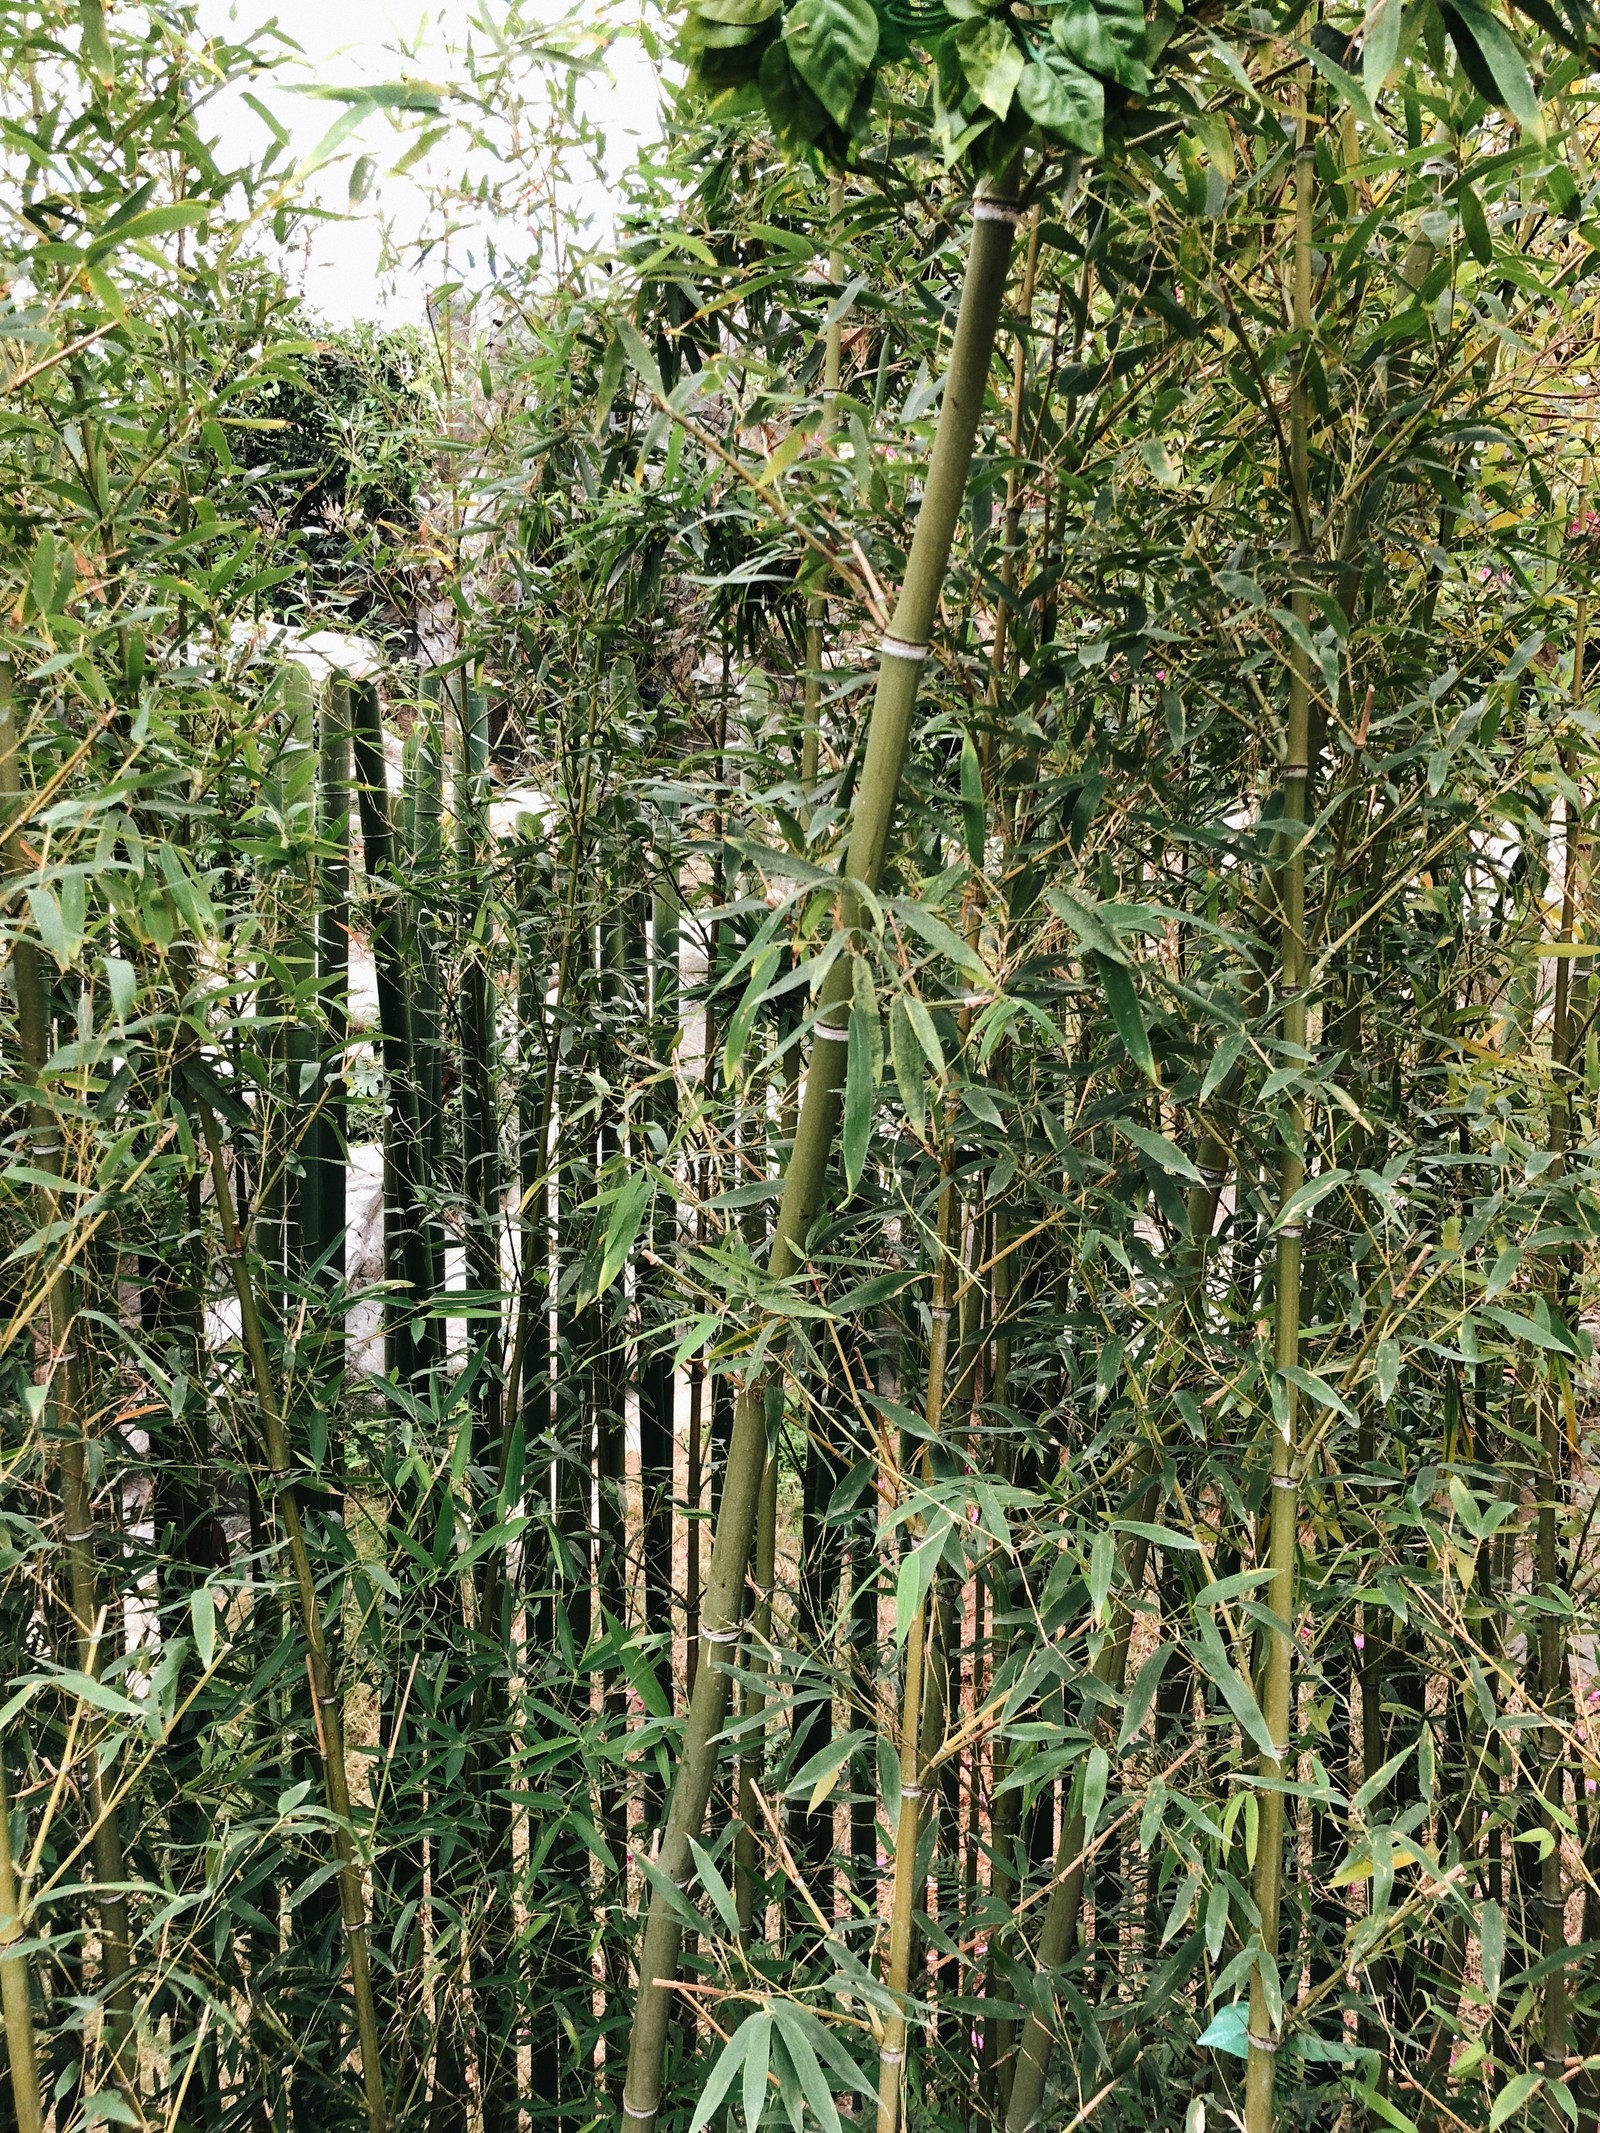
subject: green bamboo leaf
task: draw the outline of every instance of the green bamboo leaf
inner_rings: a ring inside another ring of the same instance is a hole
[[[616,332],[632,368],[656,397],[665,401],[666,393],[657,364],[645,341],[631,321],[620,317],[616,322]]]
[[[82,40],[82,55],[90,70],[103,87],[110,88],[116,80],[116,65],[107,34],[102,0],[79,0],[79,16]]]
[[[1326,1197],[1350,1177],[1348,1170],[1333,1168],[1304,1181],[1282,1202],[1273,1219],[1275,1229],[1300,1221]]]
[[[1116,1568],[1116,1549],[1114,1537],[1110,1532],[1103,1531],[1096,1534],[1091,1546],[1087,1580],[1087,1586],[1092,1616],[1097,1622],[1103,1619]]]
[[[980,982],[986,982],[988,974],[976,953],[961,936],[944,921],[912,899],[895,899],[889,908],[937,953],[943,955],[961,971]]]
[[[897,1085],[908,1120],[919,1139],[926,1135],[926,1070],[923,1054],[915,1033],[904,995],[897,994],[890,1004],[890,1052]]]
[[[1490,2133],[1494,2133],[1522,2108],[1543,2086],[1543,2074],[1530,2071],[1514,2076],[1498,2094],[1491,2108],[1489,2119]]]
[[[1082,1802],[1083,1842],[1088,1843],[1093,1838],[1104,1803],[1109,1779],[1109,1758],[1105,1749],[1097,1744],[1091,1749],[1084,1766]]]
[[[196,1649],[203,1669],[209,1672],[212,1666],[216,1647],[216,1616],[212,1592],[209,1587],[199,1587],[191,1594],[189,1605]]]
[[[630,1175],[613,1200],[604,1235],[600,1270],[594,1292],[596,1298],[607,1290],[625,1265],[635,1243],[651,1193],[651,1180],[647,1172],[640,1171]]]
[[[1152,1082],[1159,1082],[1150,1041],[1133,976],[1125,964],[1095,952],[1091,958],[1105,992],[1113,1023],[1131,1061]]]
[[[1466,73],[1488,100],[1501,104],[1536,140],[1544,137],[1543,115],[1522,53],[1503,23],[1473,0],[1441,0],[1441,11]]]
[[[1131,1520],[1117,1520],[1114,1527],[1117,1532],[1131,1534],[1161,1548],[1181,1552],[1201,1553],[1201,1543],[1188,1534],[1164,1526]],[[1247,1573],[1252,1577],[1258,1573]]]
[[[1455,194],[1464,239],[1471,254],[1481,265],[1492,264],[1494,252],[1492,236],[1481,200],[1470,179],[1463,176],[1458,182]]]
[[[1480,1907],[1478,1919],[1481,1967],[1484,1988],[1492,2006],[1498,1999],[1502,1982],[1505,1948],[1505,1934],[1503,1913],[1498,1902],[1487,1900]]]
[[[789,1780],[784,1795],[790,1798],[807,1797],[808,1812],[816,1812],[833,1788],[840,1772],[873,1735],[863,1728],[834,1739],[807,1760]]]
[[[825,2133],[843,2133],[838,2110],[809,2034],[807,2024],[815,2020],[787,2002],[777,2001],[773,2011],[780,2039],[794,2069],[805,2101]],[[803,2114],[791,2108],[791,2119],[798,2133],[803,2124]]]
[[[984,862],[986,841],[986,805],[981,766],[971,732],[963,732],[960,761],[961,808],[965,843],[968,857],[973,867],[981,870]]]
[[[1204,1175],[1188,1157],[1163,1135],[1145,1128],[1129,1120],[1118,1120],[1117,1129],[1140,1151],[1164,1171],[1194,1184],[1203,1185],[1206,1181]]]
[[[937,1030],[931,1014],[922,999],[914,993],[908,992],[902,996],[912,1028],[934,1075],[942,1079],[946,1072],[946,1064]]]
[[[740,1934],[741,1928],[735,1900],[715,1862],[695,1838],[690,1838],[690,1848],[700,1885],[709,1897],[730,1933],[736,1937]]]
[[[207,219],[208,207],[202,202],[187,202],[151,208],[110,226],[88,246],[86,256],[89,263],[96,263],[112,250],[130,242],[178,230],[198,227]]]
[[[1403,0],[1377,0],[1369,9],[1363,31],[1361,61],[1363,83],[1369,100],[1374,105],[1390,80],[1398,56],[1404,12]]]
[[[1197,1618],[1193,1650],[1201,1669],[1219,1690],[1238,1724],[1264,1757],[1276,1759],[1278,1751],[1253,1692],[1230,1664],[1214,1621],[1205,1613]]]
[[[924,1539],[903,1558],[897,1575],[895,1636],[897,1645],[903,1646],[936,1574],[945,1544],[946,1528],[942,1525]]]
[[[848,1028],[846,1086],[842,1138],[843,1162],[846,1186],[853,1193],[857,1188],[864,1169],[871,1138],[875,1093],[873,1075],[873,1032],[869,1019],[860,1006],[852,1006]]]
[[[1574,1353],[1570,1341],[1551,1328],[1541,1325],[1531,1318],[1502,1306],[1487,1305],[1482,1315],[1496,1321],[1516,1339],[1524,1341],[1544,1351],[1567,1355]]]
[[[773,2029],[771,2011],[761,2010],[746,2026],[752,2027],[753,2033],[743,2063],[742,2101],[745,2133],[756,2133],[765,2111]]]
[[[61,904],[55,892],[46,886],[27,889],[26,896],[35,927],[42,943],[61,970],[65,971],[75,960],[78,943],[69,934]]]
[[[781,951],[777,945],[769,945],[757,955],[746,988],[729,1022],[723,1053],[723,1072],[728,1081],[733,1079],[755,1021],[765,1000],[772,975],[780,959]]]
[[[1127,961],[1126,953],[1117,935],[1095,910],[1084,904],[1080,898],[1059,887],[1050,887],[1046,893],[1046,903],[1069,926],[1085,949],[1114,962]]]
[[[697,2133],[708,2124],[731,2087],[754,2043],[757,2028],[762,2029],[763,2081],[765,2072],[766,2037],[770,2026],[770,2018],[763,2009],[747,2017],[727,2042],[706,2079],[690,2121],[689,2133]]]

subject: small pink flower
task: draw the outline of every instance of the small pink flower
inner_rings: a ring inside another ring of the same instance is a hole
[[[1365,1644],[1365,1640],[1364,1635],[1357,1633],[1354,1638],[1354,1645],[1357,1650],[1364,1650]]]
[[[1585,1790],[1588,1795],[1594,1795],[1600,1788],[1600,1782],[1593,1777],[1585,1777]]]

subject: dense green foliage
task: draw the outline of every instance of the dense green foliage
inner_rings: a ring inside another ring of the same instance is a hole
[[[871,8],[865,0],[698,0],[682,36],[691,83],[665,146],[639,159],[610,256],[506,257],[436,306],[437,338],[320,331],[273,271],[304,174],[217,167],[206,96],[270,66],[272,45],[203,43],[190,16],[30,4],[7,12],[0,924],[2,1146],[0,1984],[17,2129],[607,2126],[632,2120],[942,2127],[1593,2127],[1600,2102],[1600,1827],[1593,1521],[1596,1144],[1591,263],[1599,247],[1587,20],[1431,1],[1309,14]],[[548,45],[510,21],[459,98],[464,127],[501,127],[508,196],[545,200],[581,133]],[[923,588],[934,628],[896,648],[949,458],[964,361],[983,379],[953,545]],[[1005,288],[992,348],[970,322],[996,257]],[[903,769],[867,743],[914,696]],[[370,98],[444,133],[437,91]],[[787,1235],[808,1147],[825,1182]]]

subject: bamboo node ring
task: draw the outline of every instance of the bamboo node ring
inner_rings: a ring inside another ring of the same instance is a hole
[[[824,1022],[819,1019],[815,1025],[815,1036],[834,1042],[849,1043],[849,1031]]]
[[[1283,1225],[1278,1229],[1277,1234],[1281,1239],[1297,1241],[1303,1236],[1303,1225],[1296,1223]]]
[[[623,2104],[624,2115],[638,2123],[652,2123],[657,2115],[656,2108],[638,2109],[624,2095]]]
[[[899,659],[919,665],[927,656],[929,648],[927,642],[919,642],[901,638],[892,634],[886,634],[881,642],[880,651],[882,656]]]
[[[1268,2054],[1276,2054],[1280,2048],[1280,2040],[1274,2037],[1258,2036],[1255,2032],[1247,2032],[1248,2043],[1252,2048]]]
[[[68,1545],[76,1545],[91,1541],[94,1537],[93,1529],[89,1528],[79,1532],[71,1532],[63,1534],[63,1542]]]
[[[903,2064],[905,2056],[904,2048],[893,2048],[885,2046],[880,2048],[879,2059],[881,2063],[896,2065]]]
[[[919,1785],[901,1785],[901,1799],[919,1800],[924,1797],[924,1788]]]
[[[979,221],[1003,222],[1014,228],[1024,219],[1026,210],[1016,204],[980,195],[974,199],[972,207],[973,219]]]
[[[1293,1489],[1298,1486],[1296,1477],[1291,1474],[1272,1474],[1271,1479],[1271,1484],[1274,1488]]]
[[[700,1634],[705,1642],[715,1645],[724,1645],[738,1642],[741,1632],[738,1627],[716,1630],[702,1626]]]

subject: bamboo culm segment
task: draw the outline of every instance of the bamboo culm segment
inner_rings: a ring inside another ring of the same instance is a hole
[[[1283,2033],[1283,2005],[1276,1971],[1285,1835],[1283,1779],[1289,1774],[1298,1514],[1297,1394],[1292,1375],[1300,1363],[1301,1225],[1287,1214],[1305,1175],[1307,1112],[1303,1097],[1292,1093],[1285,1104],[1278,1183],[1280,1218],[1277,1235],[1273,1309],[1274,1349],[1282,1400],[1272,1429],[1266,1597],[1276,1622],[1268,1632],[1259,1701],[1276,1754],[1260,1757],[1260,1814],[1253,1889],[1259,1920],[1260,1953],[1250,1978],[1245,2110],[1245,2133],[1272,2133],[1276,2061]],[[1291,590],[1291,608],[1300,623],[1291,650],[1282,791],[1279,870],[1281,1028],[1286,1058],[1304,1057],[1308,1029],[1304,853],[1309,775],[1311,685],[1309,656],[1310,596],[1302,583]],[[1292,306],[1294,330],[1308,341],[1312,325],[1312,252],[1315,163],[1305,75],[1300,90],[1295,168]],[[1290,473],[1301,569],[1309,562],[1308,387],[1304,355],[1291,394]]]
[[[848,845],[840,922],[849,933],[860,923],[860,901],[850,883],[874,887],[881,878],[920,674],[920,652],[931,632],[965,489],[1001,311],[1014,235],[1014,174],[993,189],[988,213],[975,220],[928,479],[890,632],[894,644],[914,648],[910,659],[890,649],[882,656]],[[657,1854],[657,1866],[671,1883],[684,1885],[691,1867],[690,1842],[702,1829],[717,1760],[713,1745],[725,1722],[729,1677],[722,1660],[737,1636],[767,1445],[762,1389],[740,1387],[701,1614],[702,1655],[691,1694],[678,1770]],[[794,1273],[821,1197],[840,1109],[846,1046],[826,1039],[812,1045],[796,1136],[786,1170],[768,1267],[775,1282]],[[652,2128],[661,2104],[663,2059],[682,1927],[668,1903],[652,1893],[643,1928],[623,2101],[628,2126]],[[818,1025],[834,1030],[850,992],[850,958],[836,956],[819,1001]]]

